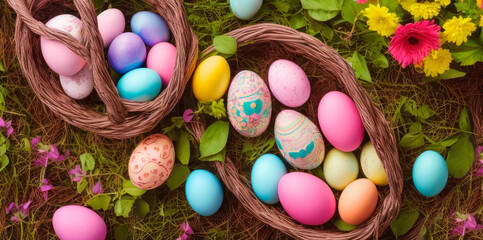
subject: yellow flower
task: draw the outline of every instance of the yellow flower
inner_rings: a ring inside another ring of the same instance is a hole
[[[417,0],[398,0],[398,1],[402,8],[406,10],[407,11],[409,11],[411,5],[417,2]]]
[[[432,50],[430,54],[426,57],[423,59],[424,65],[424,71],[426,76],[436,77],[439,74],[441,74],[448,70],[449,70],[449,66],[452,60],[453,60],[450,51],[446,49],[439,48],[438,50]]]
[[[412,4],[409,8],[409,12],[416,18],[430,19],[438,15],[440,10],[441,6],[439,3],[435,2],[430,2],[426,1],[422,3],[416,3]]]
[[[480,19],[479,26],[482,27],[483,27],[483,15],[480,15]]]
[[[455,16],[450,20],[446,21],[443,26],[444,30],[444,34],[446,37],[448,42],[452,42],[457,44],[458,46],[467,41],[467,37],[471,35],[472,32],[476,30],[476,29],[475,23],[471,22],[471,18],[464,18],[460,16],[458,18]]]
[[[440,3],[441,6],[446,6],[450,4],[451,2],[451,0],[435,0],[435,2]]]
[[[375,31],[379,34],[386,37],[392,35],[395,31],[398,25],[398,18],[395,13],[388,13],[389,9],[386,7],[380,7],[378,3],[377,7],[371,4],[370,3],[369,7],[363,10],[363,13],[368,19],[367,23],[369,27],[369,30]]]

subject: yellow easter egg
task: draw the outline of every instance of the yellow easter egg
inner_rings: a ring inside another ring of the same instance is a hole
[[[200,101],[216,101],[223,97],[227,90],[230,82],[230,69],[228,63],[224,57],[214,55],[204,60],[199,64],[194,73],[193,77],[192,86],[193,92],[196,98]]]
[[[333,147],[327,154],[323,162],[323,172],[327,183],[333,188],[337,190],[343,190],[346,186],[352,182],[357,179],[358,174],[359,170],[359,165],[355,155],[351,152],[344,152]]]
[[[380,159],[379,158],[373,145],[371,142],[367,142],[362,148],[360,160],[361,160],[361,166],[365,176],[377,185],[384,186],[388,184],[388,180],[387,175]]]

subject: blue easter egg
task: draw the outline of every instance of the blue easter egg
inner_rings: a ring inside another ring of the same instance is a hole
[[[121,98],[134,101],[149,101],[157,97],[160,92],[162,84],[161,79],[158,73],[152,69],[144,68],[139,68],[131,71],[122,76],[117,85],[117,88]]]
[[[235,16],[240,19],[247,20],[248,20],[255,16],[262,6],[263,0],[230,0],[230,6]]]
[[[223,201],[223,191],[222,186],[220,182],[216,176],[210,172],[205,170],[194,170],[189,176],[186,182],[185,189],[187,199],[189,204],[194,211],[203,216],[208,216],[212,215],[217,212],[221,205]]]
[[[434,196],[440,193],[444,188],[447,182],[448,176],[448,168],[444,158],[438,153],[434,151],[426,151],[419,155],[414,164],[412,172],[413,182],[416,188],[423,196],[430,197]]]
[[[281,159],[277,156],[273,154],[264,154],[257,159],[252,169],[251,174],[251,184],[255,194],[262,202],[269,204],[274,204],[279,202],[278,191],[278,184],[280,180],[287,172],[286,167]]]
[[[141,67],[144,63],[146,59],[146,47],[142,39],[137,35],[133,33],[127,32],[119,35],[114,39],[109,47],[108,54],[108,61],[115,72],[122,74],[126,73],[132,70]]]
[[[165,42],[169,41],[170,35],[169,27],[163,18],[158,14],[152,12],[146,11],[142,11],[133,15],[131,22],[131,27],[132,31],[140,36],[148,46],[153,46],[160,42]]]

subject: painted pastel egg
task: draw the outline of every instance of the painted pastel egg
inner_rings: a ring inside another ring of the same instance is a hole
[[[119,35],[113,40],[108,50],[108,61],[112,68],[118,73],[123,74],[132,70],[140,67],[144,64],[146,57],[146,47],[143,41],[139,36],[135,34],[130,32],[126,32]]]
[[[160,42],[165,42],[169,41],[170,35],[169,27],[163,18],[158,14],[152,12],[146,11],[142,11],[133,15],[131,19],[131,28],[133,32],[140,36],[147,45],[153,46]]]
[[[146,68],[138,68],[129,72],[122,76],[117,85],[117,87],[120,97],[126,99],[134,101],[148,101],[152,100],[156,98],[160,92],[162,86],[162,82],[160,77],[154,70]]]
[[[169,43],[165,42],[161,42],[152,47],[149,52],[147,58],[146,63],[148,68],[155,70],[161,78],[163,87],[167,87],[170,81],[175,69],[177,51],[175,46]]]
[[[281,159],[277,156],[273,154],[264,154],[258,158],[253,166],[251,173],[251,184],[254,192],[257,197],[263,202],[269,204],[274,204],[279,202],[278,191],[278,185],[280,180],[287,172],[286,167]]]
[[[292,172],[283,176],[280,180],[278,186],[278,192],[281,205],[288,215],[299,222],[308,225],[319,225],[327,222],[334,216],[336,209],[336,199],[330,187],[321,179],[313,175],[303,172]]]
[[[307,170],[316,168],[321,164],[324,158],[325,150],[324,140],[321,133],[312,121],[303,115],[293,110],[283,110],[278,115],[275,121],[275,138],[278,148],[285,159],[294,167]]]
[[[102,240],[106,239],[107,231],[106,225],[103,219],[95,212],[87,207],[76,205],[69,205],[58,208],[54,213],[52,219],[52,223],[55,233],[60,240]]]
[[[308,77],[300,66],[288,60],[280,59],[271,64],[268,75],[269,86],[271,91],[277,100],[286,106],[291,107],[298,107],[304,104],[310,98],[311,86]]]
[[[200,63],[193,74],[192,86],[193,92],[198,101],[216,101],[223,97],[227,90],[230,83],[230,68],[228,63],[225,58],[215,55],[207,58]]]
[[[196,171],[191,172],[186,181],[185,187],[185,191],[188,203],[194,211],[203,216],[210,216],[217,212],[221,206],[223,201],[223,189],[221,183],[217,177],[209,171],[201,169],[194,170]]]
[[[253,137],[258,136],[266,130],[269,124],[271,117],[271,112],[272,108],[270,92],[267,86],[259,76],[254,72],[245,70],[237,74],[233,79],[228,92],[227,109],[230,121],[235,130],[244,136],[249,137]]]
[[[338,149],[347,152],[353,151],[359,147],[363,140],[365,130],[358,110],[355,104],[350,97],[343,93],[338,91],[331,91],[323,96],[318,107],[318,118],[321,130],[328,142]]]
[[[230,0],[230,6],[232,10],[232,11],[237,18],[245,20],[248,20],[255,16],[262,6],[263,0]]]
[[[131,182],[138,188],[146,190],[154,189],[164,183],[172,171],[175,159],[175,150],[172,141],[166,136],[162,134],[153,134],[144,139],[134,150],[129,161],[129,174]]]
[[[90,95],[94,88],[94,83],[92,70],[89,65],[85,65],[85,67],[79,72],[72,76],[67,76],[59,75],[60,82],[63,89],[66,94],[70,97],[74,99],[79,100],[83,99]]]
[[[416,160],[413,166],[412,173],[413,182],[416,188],[422,195],[426,197],[430,197],[434,196],[438,194],[443,190],[446,185],[448,178],[449,170],[446,162],[444,158],[437,152],[431,150],[427,150],[420,154]]]
[[[380,159],[377,154],[372,142],[367,142],[363,147],[361,153],[360,161],[361,163],[361,167],[366,177],[377,185],[384,186],[388,184],[388,178],[385,170]]]
[[[343,221],[349,224],[353,225],[357,225],[362,223],[369,219],[373,213],[376,208],[378,199],[378,192],[375,184],[371,181],[365,178],[361,178],[354,181],[349,184],[342,192],[339,198],[338,205],[338,211],[340,216]]]
[[[333,147],[328,153],[324,160],[323,167],[323,171],[326,182],[333,188],[337,190],[343,190],[348,184],[357,179],[359,171],[359,164],[354,153],[350,152],[344,152],[337,149]]]
[[[118,9],[114,8],[111,8],[104,11],[97,16],[98,26],[99,31],[103,40],[104,47],[108,47],[114,39],[114,38],[124,32],[125,26],[125,18],[122,12]]]
[[[40,42],[42,55],[46,63],[52,70],[60,75],[71,76],[79,72],[83,68],[86,63],[84,59],[69,49],[62,43],[55,40],[51,40],[41,37]],[[62,14],[50,19],[45,25],[48,27],[56,29],[67,33],[71,35],[79,41],[82,41],[81,31],[82,27],[82,23],[81,20],[74,16],[69,14]]]

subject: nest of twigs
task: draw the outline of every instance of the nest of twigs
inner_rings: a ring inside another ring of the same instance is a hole
[[[123,139],[131,137],[150,131],[170,112],[180,99],[187,83],[195,67],[197,56],[197,39],[189,24],[181,1],[173,0],[156,1],[152,0],[143,0],[166,20],[172,34],[172,42],[177,48],[176,68],[169,85],[154,100],[147,102],[136,102],[120,98],[115,83],[110,76],[103,46],[103,42],[97,27],[97,18],[93,3],[89,0],[75,0],[71,1],[57,0],[7,0],[17,15],[17,19],[15,35],[16,51],[20,65],[25,76],[36,95],[46,106],[58,116],[70,124],[109,138]],[[53,40],[60,41],[75,53],[82,57],[92,69],[96,93],[85,100],[79,101],[72,99],[65,94],[60,84],[58,75],[49,69],[42,56],[40,49],[40,36]],[[44,22],[61,13],[71,13],[79,16],[83,24],[82,33],[82,43],[64,32],[46,27]]]

